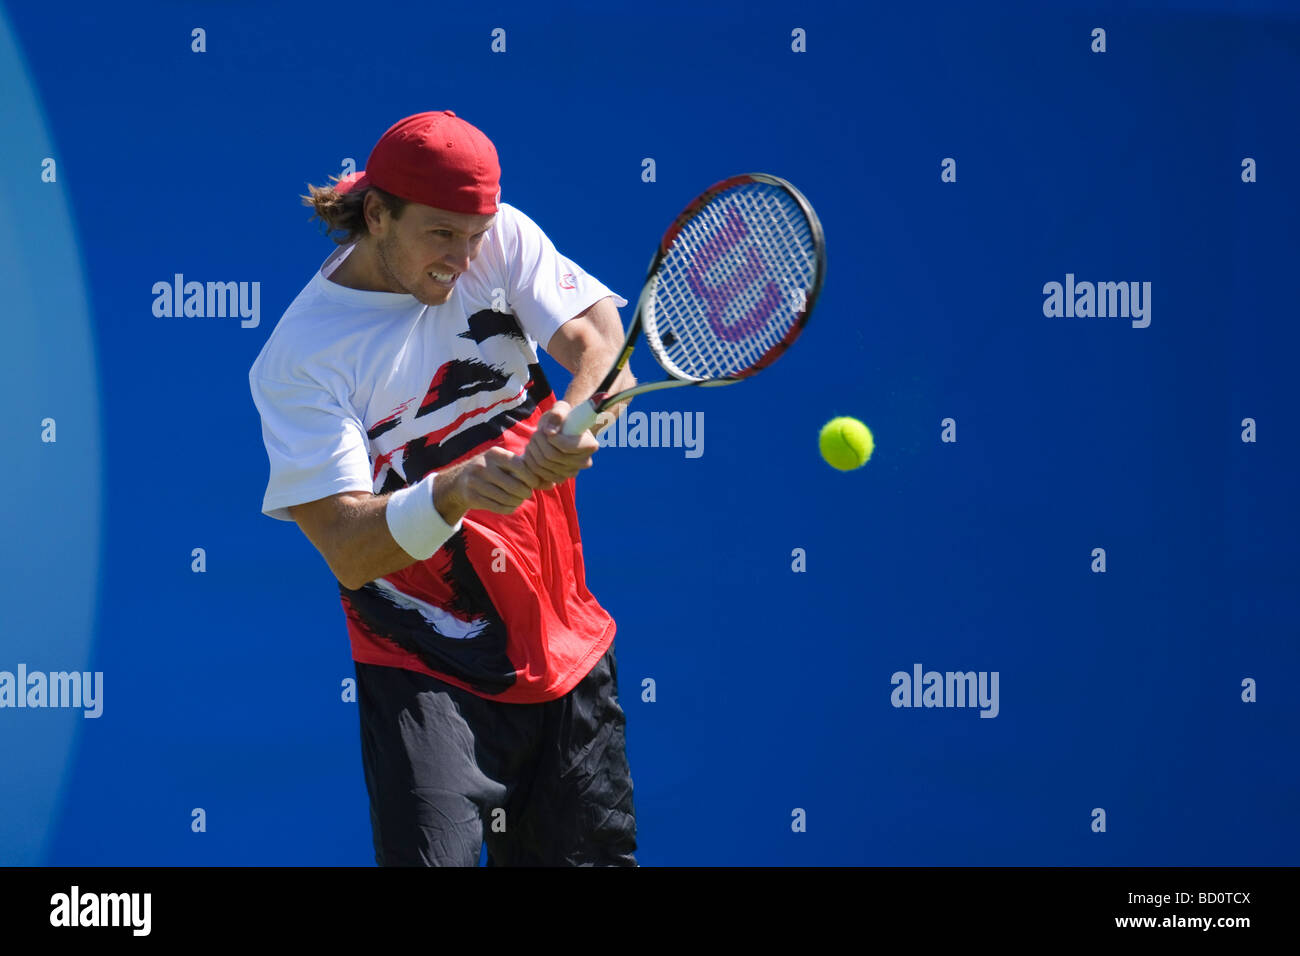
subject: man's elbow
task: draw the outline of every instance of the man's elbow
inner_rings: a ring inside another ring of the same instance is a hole
[[[359,590],[369,583],[369,579],[362,581],[358,576],[341,574],[336,571],[335,575],[342,587],[353,592]]]
[[[328,563],[335,576],[343,587],[351,591],[359,590],[380,576],[359,565],[355,558],[355,552],[344,544],[339,544],[335,549]]]
[[[349,590],[357,590],[367,582],[358,581],[359,573],[348,559],[348,550],[339,543],[331,542],[329,548],[319,548],[330,570],[341,586]]]
[[[358,590],[375,577],[365,575],[365,570],[357,566],[355,549],[350,538],[351,529],[355,526],[355,512],[364,496],[346,493],[304,505],[290,507],[290,513],[306,536],[312,543],[340,584],[348,590]]]

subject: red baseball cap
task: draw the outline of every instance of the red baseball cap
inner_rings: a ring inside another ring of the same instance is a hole
[[[399,121],[386,131],[371,151],[365,169],[346,176],[333,187],[339,195],[371,185],[409,201],[448,211],[476,215],[495,214],[500,196],[500,171],[497,153],[493,143],[479,130],[450,111],[416,113]]]

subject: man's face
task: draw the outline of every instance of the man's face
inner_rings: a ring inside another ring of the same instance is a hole
[[[382,214],[382,234],[378,237],[376,247],[378,268],[391,291],[408,293],[426,305],[439,305],[448,301],[460,276],[479,253],[486,234],[494,220],[494,215],[474,215],[450,212],[419,204],[407,204],[400,219],[393,219],[385,210]]]

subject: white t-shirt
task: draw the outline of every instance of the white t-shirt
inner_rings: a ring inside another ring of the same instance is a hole
[[[543,349],[558,328],[602,298],[612,295],[620,308],[628,303],[561,254],[537,225],[520,211],[503,202],[478,253],[444,305],[427,306],[408,294],[354,290],[327,279],[356,245],[336,250],[286,310],[248,373],[253,399],[260,416],[271,471],[261,510],[272,518],[292,520],[287,507],[350,491],[381,493],[413,482],[487,440],[510,410],[532,404],[527,390],[539,343]]]

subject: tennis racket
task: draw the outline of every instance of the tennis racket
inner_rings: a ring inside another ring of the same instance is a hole
[[[825,255],[823,229],[810,203],[792,184],[775,176],[755,173],[731,177],[710,187],[685,208],[665,234],[654,254],[622,352],[594,394],[568,414],[563,431],[573,436],[590,427],[602,410],[646,392],[687,385],[714,386],[736,384],[772,364],[795,340],[806,325],[824,280]],[[639,385],[615,394],[607,393],[626,365],[641,333],[669,379]]]

